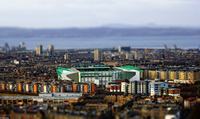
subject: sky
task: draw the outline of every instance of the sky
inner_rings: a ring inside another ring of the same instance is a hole
[[[200,0],[0,0],[0,27],[15,27],[48,28],[76,27],[90,27],[112,25],[145,26],[172,26],[195,27],[200,27]]]

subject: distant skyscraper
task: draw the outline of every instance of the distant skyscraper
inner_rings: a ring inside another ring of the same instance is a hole
[[[26,50],[26,47],[24,42],[20,42],[19,47],[20,50]]]
[[[4,47],[4,51],[8,52],[9,50],[10,52],[10,48],[8,43],[5,43]]]
[[[39,56],[42,55],[43,51],[43,47],[44,46],[40,45],[38,47],[37,46],[35,50],[36,54],[37,55]]]
[[[47,51],[49,55],[53,55],[54,51],[54,46],[53,45],[49,45]]]
[[[101,59],[101,54],[99,50],[100,49],[95,49],[94,52],[94,61],[100,61]]]
[[[68,60],[69,59],[69,55],[70,54],[66,53],[64,55],[64,60]]]

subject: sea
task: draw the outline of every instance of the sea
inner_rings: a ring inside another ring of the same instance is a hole
[[[111,48],[121,46],[129,46],[133,48],[164,48],[165,45],[169,48],[173,48],[175,46],[179,48],[187,49],[200,48],[200,35],[191,36],[187,36],[183,35],[184,36],[119,36],[113,37],[115,36],[109,37],[65,37],[67,38],[61,37],[52,37],[54,38],[46,37],[29,37],[23,38],[25,37],[19,38],[15,38],[11,37],[1,38],[0,36],[0,47],[5,46],[3,45],[7,42],[10,46],[17,46],[21,43],[19,42],[24,42],[28,50],[29,49],[35,49],[35,47],[39,45],[43,45],[44,48],[47,48],[50,44],[54,45],[55,49],[76,49],[97,48]]]

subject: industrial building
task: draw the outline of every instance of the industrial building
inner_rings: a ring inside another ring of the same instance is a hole
[[[57,69],[58,79],[61,80],[67,80],[76,82],[89,83],[93,82],[94,83],[98,85],[102,85],[104,86],[108,85],[109,82],[112,82],[116,80],[126,80],[126,79],[130,81],[139,81],[140,79],[140,72],[142,72],[143,71],[139,68],[134,66],[126,65],[127,66],[114,67],[100,66],[82,67],[72,68],[68,68],[58,67]]]
[[[83,96],[82,93],[41,93],[37,96],[24,95],[22,96],[1,96],[0,99],[0,103],[1,105],[8,104],[13,104],[17,105],[30,104],[30,105],[35,103],[35,102],[39,103],[50,104],[54,104],[73,103],[78,102],[79,99]]]

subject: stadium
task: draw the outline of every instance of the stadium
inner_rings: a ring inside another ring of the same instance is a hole
[[[58,67],[56,71],[58,76],[58,79],[61,80],[67,80],[75,82],[89,83],[92,82],[98,85],[106,85],[110,82],[112,82],[116,80],[123,80],[136,81],[140,80],[140,73],[143,71],[139,68],[134,66],[128,65],[125,66],[115,67],[102,66],[98,66],[82,67],[70,68]]]

